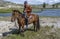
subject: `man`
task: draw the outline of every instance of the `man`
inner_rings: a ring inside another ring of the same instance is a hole
[[[29,5],[28,4],[26,0],[24,3],[24,8],[23,12],[25,15],[26,17],[28,13],[29,15],[32,11],[32,7]]]
[[[24,8],[23,13],[26,19],[26,28],[28,28],[28,17],[29,17],[32,10],[31,6],[29,5],[28,4],[26,0],[24,3]]]
[[[26,0],[24,3],[24,8],[23,13],[26,20],[25,19],[26,25],[26,30],[28,27],[28,20],[27,15],[25,10],[28,4]]]
[[[23,11],[25,14],[25,10],[28,4],[26,0],[24,3],[24,9]]]

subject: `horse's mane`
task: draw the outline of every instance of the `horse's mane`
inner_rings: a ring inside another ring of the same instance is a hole
[[[21,16],[22,17],[24,17],[23,13],[18,10],[13,10],[13,12],[18,12]],[[13,14],[14,14],[15,13],[13,13]]]
[[[19,12],[17,13],[21,14],[23,13],[18,10],[13,10],[13,12]]]

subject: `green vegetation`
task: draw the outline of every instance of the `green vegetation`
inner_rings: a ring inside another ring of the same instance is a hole
[[[0,9],[0,13],[11,13],[13,9],[11,8],[9,9]],[[22,13],[23,9],[22,9],[17,9],[20,10]]]
[[[8,13],[12,11],[12,9],[0,9],[0,13]]]
[[[44,4],[43,2],[43,8],[47,7],[46,6],[45,2]]]
[[[55,27],[51,26],[52,27],[44,26],[46,27],[41,27],[41,29],[37,32],[32,31],[28,31],[28,30],[24,32],[24,37],[23,34],[13,34],[8,36],[4,37],[4,39],[60,39],[60,32],[59,34],[60,30],[60,29],[56,28],[58,29],[54,29],[54,32],[53,29]],[[18,32],[16,31],[14,31],[14,33]],[[33,29],[32,27],[31,29]]]
[[[33,9],[33,12],[37,12],[42,11],[45,9],[60,9],[59,5],[60,7],[60,3],[56,3],[51,5],[44,3],[43,4],[37,5],[31,5]],[[16,6],[21,6],[18,8],[23,8],[23,5],[22,4],[18,4],[14,3],[8,1],[0,0],[0,7],[8,7],[9,5],[13,6],[12,5],[16,7],[17,8]],[[8,13],[12,12],[12,9],[0,9],[0,13]],[[18,9],[22,12],[23,12],[23,9]],[[10,6],[10,8],[11,8],[11,7]]]
[[[11,13],[13,9],[11,8],[9,9],[0,9],[0,13]],[[41,11],[41,9],[33,9],[33,12],[37,12]],[[21,12],[23,12],[23,9],[21,8],[17,9]]]
[[[43,8],[39,9],[33,9],[32,13],[33,12],[40,12],[47,9],[60,9],[58,8],[48,8],[42,9]],[[11,13],[12,11],[11,7],[10,9],[0,9],[0,13]],[[23,12],[23,9],[17,9],[21,12]]]

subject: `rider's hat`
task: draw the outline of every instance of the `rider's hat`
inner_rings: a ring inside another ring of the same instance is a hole
[[[24,4],[27,4],[27,1],[24,1]]]

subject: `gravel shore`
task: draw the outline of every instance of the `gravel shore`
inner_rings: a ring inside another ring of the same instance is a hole
[[[13,31],[11,29],[18,29],[18,27],[17,27],[18,25],[15,26],[15,22],[12,22],[10,21],[11,17],[0,17],[0,36],[2,36],[4,32],[5,33],[5,32],[10,32],[10,31]],[[42,17],[42,18],[40,18],[40,25],[44,27],[44,26],[54,26],[55,28],[60,28],[60,18]],[[29,27],[34,26],[31,24],[29,25]],[[25,26],[25,27],[27,27]],[[17,23],[16,24],[17,24]]]

